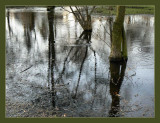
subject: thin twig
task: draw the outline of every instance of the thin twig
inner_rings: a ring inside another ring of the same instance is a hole
[[[70,13],[73,13],[69,11],[63,7],[61,7],[61,8]]]
[[[20,72],[21,73],[26,71],[32,67],[34,65],[31,65],[31,66]]]

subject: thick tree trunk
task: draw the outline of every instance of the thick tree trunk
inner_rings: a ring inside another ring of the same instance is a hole
[[[117,6],[117,12],[116,19],[113,25],[112,38],[111,52],[110,55],[110,61],[120,61],[124,60],[124,56],[126,60],[127,58],[127,48],[125,34],[124,27],[123,22],[124,24],[125,8],[124,6]]]

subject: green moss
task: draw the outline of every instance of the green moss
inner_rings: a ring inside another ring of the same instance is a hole
[[[117,12],[115,22],[113,24],[112,39],[113,39],[111,49],[110,58],[109,56],[110,60],[111,61],[118,61],[127,60],[127,44],[125,34],[123,22],[124,22],[125,8],[124,6],[117,6]]]
[[[124,59],[126,61],[128,58],[127,45],[126,37],[124,28],[124,24],[123,26],[122,35],[122,51],[123,55],[122,53],[123,57],[123,61]]]

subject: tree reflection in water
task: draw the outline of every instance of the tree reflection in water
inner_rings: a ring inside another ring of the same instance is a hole
[[[110,62],[110,75],[111,73],[110,82],[110,94],[112,98],[111,108],[109,112],[109,117],[119,117],[120,115],[119,116],[120,104],[120,90],[123,80],[125,74],[126,66],[127,63],[125,61],[123,62],[118,63],[116,62]]]
[[[24,30],[25,43],[27,48],[28,52],[30,52],[32,45],[32,31],[36,32],[35,31],[34,27],[35,29],[35,14],[32,12],[22,12],[21,16],[22,20],[22,22]],[[36,38],[36,33],[35,36]]]
[[[79,83],[81,78],[81,74],[83,69],[83,67],[85,60],[87,57],[88,49],[88,45],[84,46],[76,47],[71,47],[67,56],[64,61],[63,66],[62,72],[60,73],[58,78],[55,81],[54,75],[55,61],[56,57],[55,48],[54,33],[53,24],[55,27],[54,22],[54,7],[53,9],[49,9],[48,15],[49,29],[49,44],[48,63],[48,78],[49,82],[48,84],[50,89],[50,80],[51,82],[52,104],[54,108],[56,104],[56,99],[55,101],[56,95],[55,86],[56,82],[58,84],[62,78],[62,77],[65,72],[66,67],[66,63],[70,54],[74,54],[71,57],[72,60],[76,60],[77,62],[77,59],[81,58],[83,60],[79,60],[82,61],[80,67],[79,75],[76,88],[75,87],[75,92],[72,96],[72,98],[76,98],[78,91]],[[76,45],[83,43],[81,42],[82,40],[84,45],[85,42],[87,44],[91,42],[91,31],[83,31],[79,37],[79,38],[75,43]],[[80,55],[77,55],[78,54]]]
[[[83,67],[85,60],[87,57],[88,50],[88,46],[83,47],[77,48],[76,49],[76,50],[74,54],[76,54],[73,56],[75,56],[80,53],[77,52],[80,52],[85,53],[80,66],[79,77],[78,78],[77,85],[75,90],[75,94],[71,97],[73,98],[76,98],[78,90],[79,84],[81,78],[81,74],[83,69]],[[90,43],[91,41],[91,31],[83,31],[80,36],[76,43],[79,43],[81,39],[84,43],[86,40],[86,43]],[[81,56],[78,55],[76,59]]]
[[[148,100],[148,95],[154,98],[152,84],[154,67],[153,56],[154,56],[153,51],[154,47],[153,42],[154,33],[149,21],[150,21],[150,17],[141,23],[137,21],[137,17],[141,20],[141,16],[128,16],[126,26],[126,31],[129,49],[130,58],[127,64],[130,69],[127,69],[127,75],[124,77],[125,71],[126,63],[108,63],[108,58],[109,50],[108,46],[104,41],[110,40],[110,35],[104,31],[110,32],[112,26],[107,27],[110,21],[106,17],[102,18],[102,22],[107,25],[104,27],[100,27],[101,23],[98,17],[94,17],[95,20],[93,24],[93,32],[82,31],[78,22],[68,16],[69,19],[64,21],[63,15],[58,12],[51,7],[46,13],[46,9],[42,12],[29,11],[25,12],[20,10],[21,12],[8,11],[6,19],[7,29],[6,45],[7,57],[7,72],[6,83],[7,81],[6,89],[7,99],[16,99],[17,102],[23,101],[23,103],[31,102],[31,104],[35,106],[33,110],[43,108],[48,117],[48,110],[53,117],[52,113],[56,111],[58,117],[65,113],[67,117],[118,117],[141,116],[141,112],[145,111],[145,108],[139,109],[139,107],[148,107],[152,110],[148,112],[153,112],[152,108],[154,104],[152,100]],[[133,74],[132,69],[135,70],[138,76],[133,77],[133,83],[128,80],[128,77]],[[130,112],[130,107],[137,106],[137,102],[139,106],[137,109]],[[7,116],[14,116],[15,113],[11,114],[8,112]],[[146,73],[150,72],[150,76],[146,75]],[[123,82],[123,76],[126,81],[126,83]],[[145,80],[146,84],[141,85]],[[37,116],[39,113],[30,116]],[[24,69],[26,65],[29,69]],[[25,116],[29,116],[26,112]],[[122,116],[122,111],[125,115]],[[147,105],[143,103],[145,101]],[[139,23],[140,25],[134,24]],[[49,89],[45,88],[48,86]],[[139,86],[134,86],[135,84]],[[134,96],[138,94],[139,96]]]

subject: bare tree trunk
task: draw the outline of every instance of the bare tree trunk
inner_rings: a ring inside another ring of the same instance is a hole
[[[55,75],[54,75],[55,59],[56,58],[55,55],[56,55],[55,52],[55,46],[54,42],[55,44],[54,37],[54,31],[53,27],[54,21],[54,8],[56,7],[48,7],[48,12],[49,10],[48,15],[49,31],[49,68],[47,69],[51,69],[47,71],[50,72],[49,75],[50,78],[51,76],[51,90],[52,102],[52,106],[55,107],[56,103],[55,96],[56,98],[55,83],[54,79]]]
[[[110,57],[110,61],[118,61],[127,60],[127,47],[124,28],[123,22],[124,23],[125,10],[125,6],[117,6],[117,12],[116,19],[113,25],[112,38],[111,50]]]

